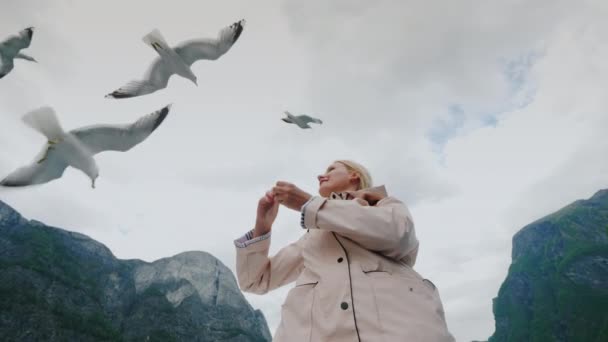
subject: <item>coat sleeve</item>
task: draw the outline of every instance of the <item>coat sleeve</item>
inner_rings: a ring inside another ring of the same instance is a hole
[[[367,249],[397,260],[403,259],[411,253],[417,253],[418,241],[415,234],[414,223],[410,213],[405,204],[393,197],[387,197],[378,202],[375,206],[363,206],[352,200],[331,200],[321,197],[314,197],[303,210],[303,227],[309,229],[319,229],[331,231],[350,239]]]
[[[236,270],[238,282],[242,291],[257,294],[263,294],[294,281],[301,272],[303,268],[303,260],[301,250],[301,239],[284,247],[273,256],[268,256],[270,244],[270,233],[256,239],[243,242],[243,238],[235,240],[236,252]]]

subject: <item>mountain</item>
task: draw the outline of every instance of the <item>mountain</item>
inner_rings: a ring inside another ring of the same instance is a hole
[[[556,212],[527,225],[513,236],[512,262],[506,278],[493,302],[493,310],[495,318],[495,332],[488,342],[519,341],[536,341],[601,342],[608,341],[608,190],[600,190],[587,200],[578,200]]]
[[[82,234],[48,226],[35,220],[28,220],[0,200],[0,335],[4,341],[270,341],[271,337],[265,318],[261,312],[252,308],[243,296],[231,271],[212,255],[202,252],[186,252],[150,263],[139,260],[118,260],[106,246]]]

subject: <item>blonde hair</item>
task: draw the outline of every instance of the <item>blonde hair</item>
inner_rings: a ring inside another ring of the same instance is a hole
[[[359,177],[359,182],[357,190],[365,189],[372,187],[372,179],[370,174],[368,170],[362,165],[358,163],[351,160],[336,160],[335,162],[341,163],[350,171],[357,173]]]

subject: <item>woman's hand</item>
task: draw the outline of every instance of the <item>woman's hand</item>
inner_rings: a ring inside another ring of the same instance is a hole
[[[353,199],[363,205],[369,205],[373,206],[377,204],[381,200],[386,197],[385,195],[374,191],[370,191],[366,189],[355,191],[346,191],[349,199]]]
[[[278,211],[279,203],[271,192],[269,191],[259,200],[257,209],[257,213],[256,222],[253,234],[254,238],[265,234],[271,231],[272,225],[277,217]]]
[[[292,184],[287,182],[281,181],[277,182],[275,187],[273,187],[272,192],[279,203],[293,210],[300,211],[302,206],[312,197],[311,195]]]

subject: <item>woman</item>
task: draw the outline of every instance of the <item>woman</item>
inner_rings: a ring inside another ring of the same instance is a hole
[[[412,269],[416,259],[419,244],[415,234],[413,221],[407,207],[396,198],[371,191],[371,177],[365,168],[355,162],[342,160],[332,163],[324,174],[319,176],[319,196],[312,196],[290,183],[279,182],[259,200],[255,228],[234,242],[237,248],[237,278],[242,291],[262,294],[294,281],[296,286],[290,290],[282,307],[281,321],[273,341],[402,341],[427,342],[455,341],[448,330],[440,297],[435,286]],[[274,256],[268,257],[272,225],[277,215],[279,205],[301,212],[301,226],[307,231],[299,240],[283,248]]]

